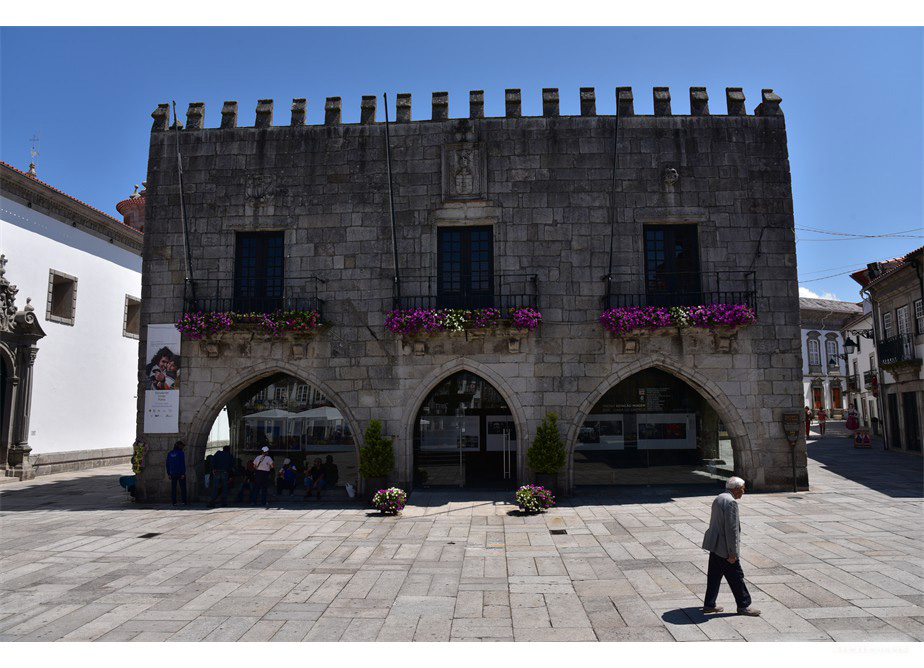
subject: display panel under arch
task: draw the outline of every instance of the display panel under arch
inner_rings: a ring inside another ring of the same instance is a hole
[[[348,483],[356,485],[358,478],[358,463],[356,446],[349,422],[321,390],[291,375],[279,373],[251,383],[227,403],[212,425],[206,448],[206,455],[214,453],[224,445],[231,445],[233,457],[244,465],[258,455],[262,447],[268,446],[277,470],[287,457],[297,467],[299,483],[305,470],[318,457],[325,463],[329,455],[338,469],[337,486],[341,487]]]
[[[581,426],[573,456],[573,480],[576,487],[624,485],[715,485],[733,475],[734,465],[731,442],[716,412],[699,392],[680,378],[659,369],[646,369],[624,380],[609,390],[596,404]]]
[[[488,382],[474,373],[463,370],[443,380],[424,400],[415,419],[413,445],[415,487],[475,487],[514,488],[517,480],[517,450],[518,434],[511,410],[499,392]]]

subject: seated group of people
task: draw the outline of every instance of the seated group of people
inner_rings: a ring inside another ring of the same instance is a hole
[[[328,455],[324,464],[320,458],[315,458],[313,464],[304,474],[303,480],[306,500],[314,492],[319,500],[323,490],[334,486],[339,478],[339,472],[332,455]],[[298,470],[290,459],[286,458],[276,476],[276,486],[277,494],[281,495],[283,491],[288,490],[291,496],[298,486]]]

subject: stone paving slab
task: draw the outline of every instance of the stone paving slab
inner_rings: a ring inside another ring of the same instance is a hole
[[[417,491],[401,517],[383,517],[349,501],[284,502],[277,507],[178,508],[132,505],[116,483],[122,467],[55,475],[0,488],[0,640],[6,641],[466,641],[924,641],[924,556],[921,458],[905,453],[855,449],[836,435],[809,443],[811,491],[794,494],[746,494],[741,502],[743,567],[759,618],[737,617],[729,590],[723,585],[718,601],[728,612],[706,616],[700,611],[708,556],[699,549],[715,490],[700,487],[679,496],[655,486],[609,496],[571,496],[545,515],[522,516],[501,493]]]

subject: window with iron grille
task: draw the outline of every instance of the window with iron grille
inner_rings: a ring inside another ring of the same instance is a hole
[[[645,264],[645,281],[648,306],[672,306],[695,305],[702,303],[700,268],[697,229],[697,225],[644,225]]]
[[[914,302],[914,311],[916,327],[916,334],[924,334],[924,300],[919,299]]]
[[[236,239],[235,271],[234,284],[234,310],[241,312],[270,312],[283,308],[284,286],[284,232],[238,232]]]
[[[438,233],[438,253],[437,308],[486,308],[494,305],[493,229],[489,226],[482,227],[457,227],[439,228]]]
[[[884,333],[884,338],[889,338],[893,336],[893,318],[891,313],[887,312],[882,314],[882,321]]]

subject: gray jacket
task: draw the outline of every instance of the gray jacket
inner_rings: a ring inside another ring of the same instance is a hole
[[[722,558],[727,558],[731,553],[740,557],[740,525],[737,502],[728,490],[718,495],[712,503],[710,525],[704,535],[702,548],[717,555]]]

